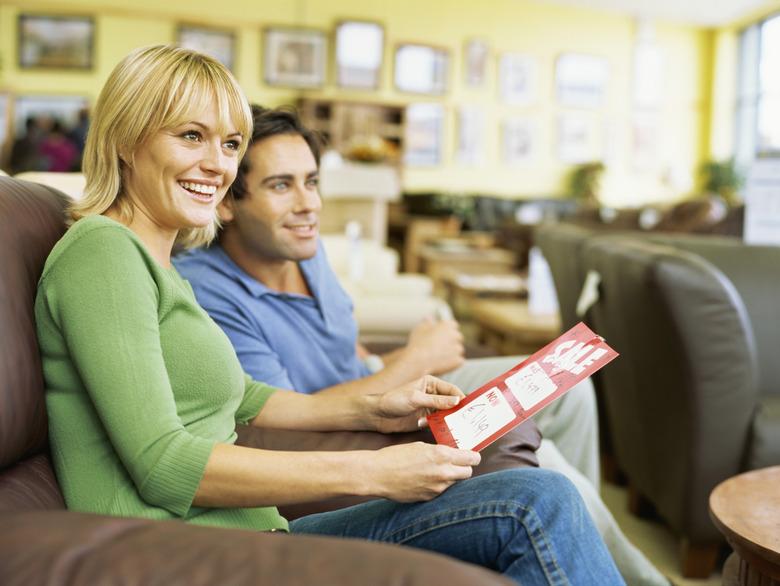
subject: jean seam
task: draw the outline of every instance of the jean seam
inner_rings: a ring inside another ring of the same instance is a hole
[[[570,584],[559,565],[536,512],[532,507],[527,507],[511,501],[490,501],[460,508],[418,519],[408,525],[396,529],[387,535],[388,540],[398,544],[402,544],[435,530],[460,523],[482,519],[499,517],[503,518],[514,517],[520,524],[528,535],[538,560],[550,584],[564,586]],[[525,522],[527,516],[529,523]]]

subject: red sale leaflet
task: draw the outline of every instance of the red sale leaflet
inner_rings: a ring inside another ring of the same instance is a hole
[[[574,327],[508,371],[498,376],[470,394],[452,409],[437,411],[427,416],[428,423],[437,443],[465,449],[480,451],[521,423],[560,397],[578,383],[594,373],[619,355],[607,343],[581,322]]]

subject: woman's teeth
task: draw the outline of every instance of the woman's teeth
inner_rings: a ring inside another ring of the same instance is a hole
[[[189,191],[204,195],[212,195],[216,193],[218,187],[211,185],[207,185],[189,182],[178,182],[181,186]]]

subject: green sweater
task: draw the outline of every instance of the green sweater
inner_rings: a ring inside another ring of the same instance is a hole
[[[138,237],[126,227],[104,216],[92,216],[77,221],[51,251],[40,279],[35,311],[45,382],[51,449],[57,476],[69,509],[110,515],[183,520],[198,524],[261,530],[288,527],[276,508],[202,508],[191,505],[212,449],[218,443],[234,443],[236,422],[251,421],[275,390],[245,375],[228,339],[197,303],[189,285],[172,269],[163,268],[151,257]]]

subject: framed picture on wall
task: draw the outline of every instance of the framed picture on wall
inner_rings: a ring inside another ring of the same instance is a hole
[[[599,124],[597,119],[592,115],[584,113],[566,113],[560,115],[558,119],[558,152],[559,158],[563,163],[576,164],[603,160],[603,142],[599,132]]]
[[[412,167],[434,166],[442,163],[443,157],[444,108],[441,104],[433,103],[414,103],[407,106],[405,113],[405,119],[404,154],[403,161],[405,165]]]
[[[515,117],[504,120],[502,131],[502,151],[504,163],[509,166],[513,166],[526,164],[532,161],[537,151],[537,127],[534,121],[528,118]]]
[[[215,58],[229,69],[233,69],[235,62],[235,34],[230,30],[184,24],[180,24],[177,30],[177,45],[198,51]]]
[[[467,86],[475,88],[483,86],[485,81],[487,65],[490,52],[489,46],[487,42],[479,39],[475,39],[467,42],[465,46],[464,59],[464,77]]]
[[[556,79],[556,90],[558,101],[562,106],[577,108],[597,109],[603,106],[606,100],[610,74],[608,59],[592,55],[571,53],[561,55],[557,58],[555,71]]]
[[[93,18],[86,16],[54,16],[22,13],[18,18],[18,51],[19,67],[25,69],[36,68],[59,69],[91,69],[93,65],[94,35],[95,26]]]
[[[529,55],[514,53],[505,53],[500,56],[499,63],[499,92],[505,104],[522,106],[530,104],[536,100],[537,84],[537,63],[535,58]]]
[[[475,105],[464,105],[459,107],[457,114],[457,145],[455,157],[458,163],[471,166],[479,165],[485,162],[485,151],[486,118],[484,109]]]
[[[362,21],[343,21],[336,26],[336,44],[335,51],[337,84],[342,87],[357,89],[378,89],[380,85],[384,48],[384,29],[379,23]]]
[[[400,91],[412,93],[434,95],[441,95],[447,92],[449,60],[449,52],[445,49],[426,45],[412,44],[401,44],[396,48],[394,75],[396,89]]]
[[[271,85],[305,88],[315,88],[324,85],[326,73],[327,47],[327,38],[324,32],[312,29],[275,27],[266,29],[264,36],[264,51],[263,60],[265,81]]]
[[[34,118],[60,122],[66,130],[75,126],[78,121],[80,111],[87,109],[90,105],[88,100],[85,96],[63,95],[16,95],[13,101],[14,118],[13,123],[13,132],[15,137],[22,136],[26,133],[27,118]]]

